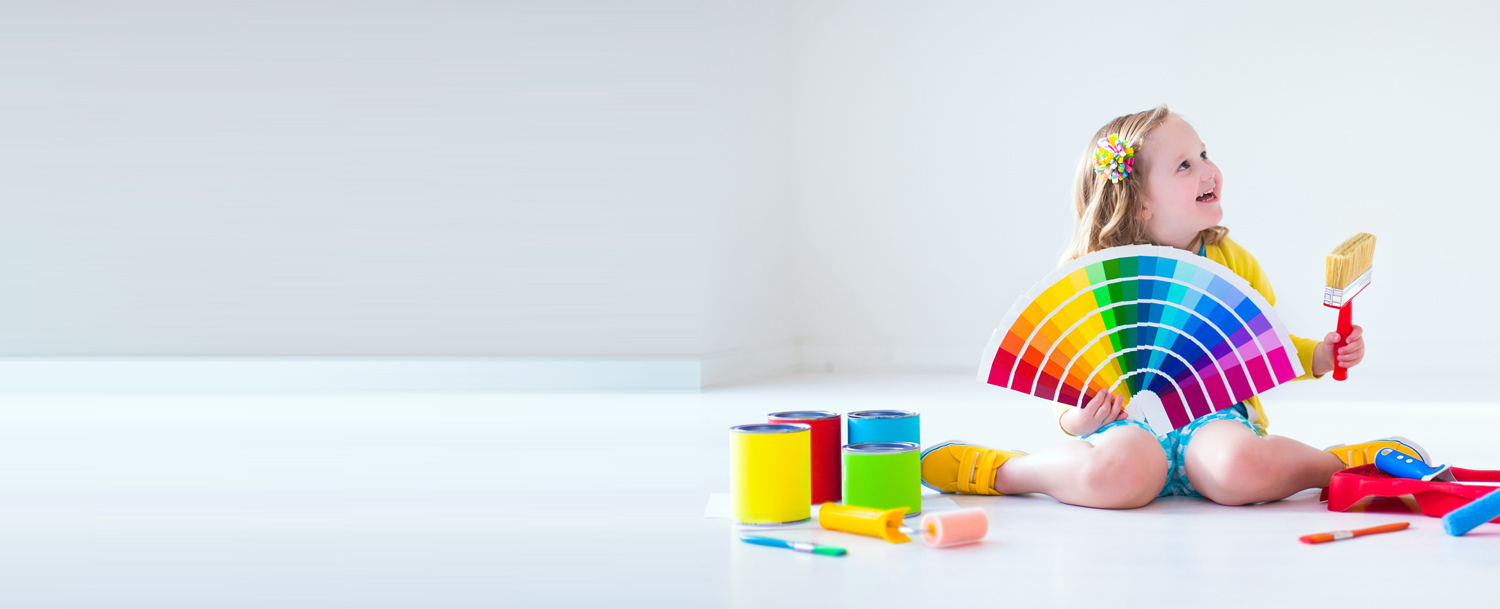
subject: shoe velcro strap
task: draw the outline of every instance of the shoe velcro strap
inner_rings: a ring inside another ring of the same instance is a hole
[[[980,451],[972,447],[964,447],[956,475],[955,489],[960,493],[969,494],[976,494],[975,485],[972,481],[974,476],[974,468]]]
[[[994,488],[995,461],[1000,457],[1000,451],[996,450],[988,450],[979,462],[979,466],[975,471],[976,477],[983,480],[976,480],[975,485],[978,494],[992,495],[999,494]]]

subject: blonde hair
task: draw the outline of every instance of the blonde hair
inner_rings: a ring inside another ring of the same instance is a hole
[[[1133,147],[1138,161],[1142,155],[1146,136],[1174,114],[1163,104],[1153,109],[1119,117],[1102,126],[1089,141],[1078,167],[1073,191],[1074,227],[1072,239],[1062,261],[1066,262],[1098,250],[1122,245],[1145,244],[1158,244],[1141,217],[1144,192],[1143,176],[1139,175],[1145,169],[1140,161],[1135,164],[1135,172],[1115,183],[1097,175],[1094,170],[1094,156],[1098,140],[1116,132]],[[1227,236],[1228,228],[1215,226],[1200,232],[1199,237],[1205,245],[1217,245]]]

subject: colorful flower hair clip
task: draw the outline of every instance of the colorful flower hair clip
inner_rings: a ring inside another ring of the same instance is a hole
[[[1134,152],[1129,142],[1124,140],[1119,134],[1115,133],[1099,140],[1095,155],[1095,173],[1112,182],[1117,183],[1122,179],[1129,177],[1133,172]]]

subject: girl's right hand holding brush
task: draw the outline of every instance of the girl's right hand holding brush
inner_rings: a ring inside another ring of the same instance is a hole
[[[1316,346],[1312,360],[1312,375],[1320,377],[1334,370],[1334,361],[1337,360],[1338,365],[1346,369],[1352,368],[1362,362],[1365,349],[1362,327],[1354,324],[1347,341],[1343,347],[1338,347],[1341,337],[1335,332],[1328,333],[1322,342]]]
[[[1078,437],[1086,436],[1093,433],[1108,423],[1129,418],[1124,411],[1124,397],[1101,391],[1082,408],[1070,408],[1061,417],[1059,421],[1064,431]]]

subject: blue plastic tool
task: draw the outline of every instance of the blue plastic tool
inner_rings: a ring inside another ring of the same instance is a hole
[[[1462,536],[1478,526],[1500,516],[1500,489],[1489,493],[1443,516],[1442,523],[1445,530],[1450,536]]]
[[[1429,481],[1440,479],[1453,480],[1451,474],[1447,475],[1452,466],[1447,465],[1431,466],[1420,459],[1390,448],[1382,448],[1376,454],[1375,465],[1381,471],[1389,475],[1401,478]]]

